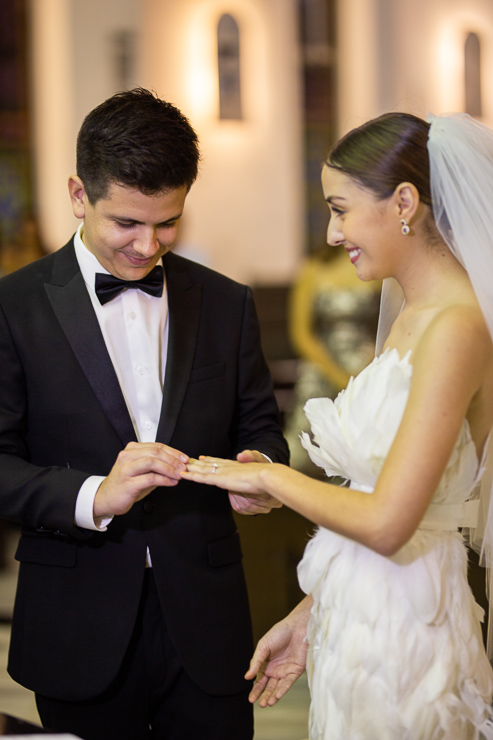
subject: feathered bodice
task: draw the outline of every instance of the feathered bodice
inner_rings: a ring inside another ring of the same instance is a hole
[[[476,604],[467,583],[467,555],[458,526],[473,523],[477,501],[468,501],[482,471],[467,421],[464,421],[452,454],[422,522],[408,542],[391,557],[383,556],[359,543],[320,527],[308,544],[297,572],[301,588],[314,599],[307,635],[310,647],[307,666],[311,691],[310,740],[476,740],[485,728],[493,686],[493,673],[483,648],[479,620],[482,611]],[[314,462],[325,469],[327,475],[348,478],[351,487],[371,494],[400,425],[409,396],[413,368],[408,355],[401,359],[396,350],[387,350],[352,380],[334,402],[326,398],[311,399],[305,406],[314,441],[306,433],[301,440]]]
[[[305,412],[311,424],[313,443],[305,432],[302,436],[302,442],[314,463],[324,468],[328,476],[340,476],[352,482],[350,487],[369,492],[373,490],[401,422],[408,399],[412,374],[412,366],[409,360],[409,353],[403,358],[399,357],[397,350],[391,349],[376,358],[359,375],[351,379],[346,389],[342,391],[334,401],[327,398],[310,399],[305,406]],[[432,505],[443,504],[460,505],[468,498],[478,479],[480,471],[475,445],[472,439],[468,423],[465,419],[453,451],[439,485],[433,497]]]

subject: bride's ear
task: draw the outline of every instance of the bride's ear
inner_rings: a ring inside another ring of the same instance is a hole
[[[417,212],[420,202],[420,198],[419,193],[415,185],[409,182],[402,182],[395,189],[393,196],[398,218],[403,219],[409,224]]]

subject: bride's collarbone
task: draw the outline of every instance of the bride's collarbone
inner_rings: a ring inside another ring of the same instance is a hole
[[[429,325],[431,318],[427,320],[407,317],[402,314],[395,320],[383,349],[396,349],[401,358],[410,352],[412,356],[418,346],[423,335]]]
[[[472,318],[474,324],[475,315],[479,308],[475,302],[465,301],[453,301],[445,303],[437,303],[430,305],[418,307],[405,306],[395,320],[392,326],[384,348],[395,348],[402,358],[407,352],[414,354],[425,334],[433,330],[433,326],[437,326],[436,320],[448,314],[449,319],[451,317],[450,310],[454,312],[463,307],[469,315],[468,319]],[[455,314],[453,321],[457,320],[458,314]],[[462,310],[460,315],[464,316]]]

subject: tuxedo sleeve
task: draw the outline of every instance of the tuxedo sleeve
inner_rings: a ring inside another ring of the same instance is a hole
[[[265,454],[273,461],[287,464],[289,460],[288,446],[281,432],[279,413],[273,390],[271,378],[261,347],[259,325],[251,289],[247,287],[245,300],[238,360],[238,384],[237,393],[235,455],[246,449],[257,450]]]
[[[78,491],[90,474],[60,466],[39,466],[32,463],[28,441],[28,409],[27,378],[4,312],[0,307],[0,516],[40,531],[50,532],[58,536],[70,535],[82,539],[94,534],[75,525],[75,508]]]

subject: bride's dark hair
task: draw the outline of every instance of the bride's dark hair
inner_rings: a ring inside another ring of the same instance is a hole
[[[422,202],[431,207],[430,170],[427,146],[429,125],[426,121],[410,114],[394,112],[382,115],[349,132],[336,143],[329,153],[326,164],[330,167],[340,170],[382,199],[390,197],[400,182],[411,182],[417,188]]]

